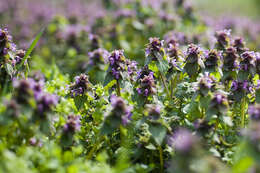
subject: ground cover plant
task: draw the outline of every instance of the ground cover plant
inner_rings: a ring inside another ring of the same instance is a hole
[[[232,20],[233,26],[222,24],[220,30],[216,30],[220,24],[199,15],[188,1],[179,0],[173,1],[147,1],[143,0],[113,1],[105,0],[86,3],[82,1],[65,1],[54,10],[41,1],[27,1],[27,5],[17,0],[0,1],[0,20],[3,24],[0,31],[0,172],[73,172],[141,173],[145,172],[190,173],[260,173],[260,53],[258,52],[260,43],[260,25],[249,20],[250,25],[239,25],[236,18]]]

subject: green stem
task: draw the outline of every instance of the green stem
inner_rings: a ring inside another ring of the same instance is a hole
[[[246,97],[242,98],[241,107],[241,128],[244,128],[245,126],[245,116],[246,102],[246,98],[244,98]]]
[[[102,141],[102,139],[105,137],[103,136],[99,138],[97,142],[92,149],[91,149],[86,158],[87,158],[87,160],[91,159],[92,158],[94,153],[95,153],[99,146]]]
[[[159,153],[160,159],[160,172],[163,173],[163,165],[164,167],[163,158],[163,152],[161,146],[158,146]]]
[[[223,145],[227,146],[228,147],[232,147],[236,144],[231,144],[227,142],[220,136],[220,138],[219,138]]]
[[[120,84],[119,80],[116,80],[116,83],[117,87],[116,85],[117,89],[116,87],[117,91],[117,96],[121,96],[120,85]]]
[[[160,76],[165,89],[166,89],[167,96],[170,97],[170,93],[168,88],[164,77],[160,71]]]

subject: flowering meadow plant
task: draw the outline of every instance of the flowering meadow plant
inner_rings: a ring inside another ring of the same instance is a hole
[[[136,0],[100,0],[86,3],[80,0],[59,2],[56,9],[48,8],[48,3],[36,0],[27,4],[19,0],[0,1],[0,20],[7,26],[0,29],[0,172],[40,172],[141,173],[145,172],[158,173],[239,173],[260,172],[260,54],[257,48],[258,40],[251,35],[237,32],[237,26],[232,30],[225,28],[218,30],[213,26],[202,20],[188,0],[160,1]],[[45,27],[29,45],[33,34],[43,23]],[[13,22],[7,22],[11,15]],[[31,14],[29,18],[27,12]]]

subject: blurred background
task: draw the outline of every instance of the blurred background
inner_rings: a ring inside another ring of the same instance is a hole
[[[115,49],[123,49],[126,56],[142,64],[144,55],[144,47],[150,37],[158,37],[164,40],[172,36],[180,42],[184,47],[191,43],[199,44],[207,48],[211,48],[214,43],[214,35],[216,31],[226,29],[231,29],[234,37],[242,37],[245,41],[249,49],[256,51],[260,49],[260,0],[0,0],[0,24],[2,28],[7,27],[13,37],[15,43],[22,49],[27,49],[33,39],[40,30],[45,27],[46,31],[39,43],[34,55],[41,58],[34,58],[36,66],[39,64],[44,64],[43,59],[48,63],[55,62],[64,73],[75,74],[86,71],[86,64],[89,64],[89,53],[99,48],[104,48],[109,52]]]
[[[68,17],[74,16],[75,18],[88,20],[89,23],[93,23],[96,17],[103,15],[106,13],[102,6],[102,4],[112,1],[118,3],[122,3],[132,1],[130,0],[58,0],[0,0],[0,22],[2,27],[7,26],[12,32],[17,32],[17,28],[22,28],[22,30],[24,37],[31,36],[30,33],[36,29],[36,30],[44,24],[44,22],[49,22],[52,18],[58,14],[63,16]],[[249,20],[255,23],[260,23],[260,0],[140,0],[145,3],[149,3],[156,7],[159,3],[163,2],[184,1],[189,2],[197,13],[207,20],[209,18],[215,20],[213,25],[221,23],[227,23],[227,20],[232,22],[238,20],[248,24],[247,21]],[[31,27],[32,23],[38,23],[38,27],[37,26]],[[16,40],[24,40],[19,38]]]
[[[210,15],[212,17],[222,16],[224,17],[226,16],[231,17],[229,16],[238,17],[247,17],[254,20],[260,20],[260,0],[193,0],[193,4],[194,4],[197,10],[204,14]]]

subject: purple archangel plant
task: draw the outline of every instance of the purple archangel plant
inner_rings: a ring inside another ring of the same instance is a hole
[[[225,115],[228,110],[229,105],[228,102],[227,96],[222,93],[218,92],[216,92],[210,102],[207,113],[207,117],[209,118],[213,116],[214,115],[215,115],[219,118],[220,116]]]
[[[146,59],[145,60],[145,65],[151,65],[155,64],[158,70],[158,76],[160,76],[162,84],[163,84],[164,88],[166,91],[168,97],[170,97],[170,93],[169,90],[165,77],[165,75],[169,68],[168,60],[167,56],[166,51],[164,48],[164,40],[160,40],[159,38],[149,38],[149,43],[146,47],[145,52]]]
[[[195,81],[196,77],[197,77],[200,70],[200,69],[204,67],[203,60],[202,62],[201,55],[201,48],[199,46],[192,44],[188,47],[186,54],[185,63],[184,69],[190,77],[192,81]]]
[[[221,59],[220,60],[220,55],[218,51],[213,49],[214,50],[210,50],[207,55],[206,54],[204,65],[205,63],[205,70],[209,72],[215,72],[220,69],[218,69],[220,65]]]
[[[145,97],[147,97],[154,94],[156,91],[156,87],[154,78],[153,73],[154,72],[150,72],[149,75],[144,75],[144,76],[141,80],[140,78],[140,83],[138,88],[136,89],[139,95],[141,95]]]
[[[80,117],[78,116],[73,115],[69,115],[65,125],[63,127],[63,132],[65,133],[69,133],[73,134],[78,131],[80,130],[81,125],[80,121]]]
[[[245,43],[243,39],[243,38],[238,37],[234,39],[232,46],[235,48],[236,48],[237,51],[240,55],[246,51],[248,51],[248,48],[245,47]]]
[[[97,49],[93,51],[88,53],[89,60],[87,66],[87,72],[90,78],[90,81],[95,83],[102,82],[104,81],[105,77],[105,73],[106,65],[108,62],[108,60],[109,52],[104,49],[100,48]]]
[[[91,85],[88,79],[88,76],[84,74],[79,75],[81,76],[76,76],[75,78],[75,82],[74,82],[69,86],[69,90],[71,97],[81,96],[88,92],[90,89],[91,91]]]
[[[222,31],[217,31],[215,35],[217,41],[216,46],[216,48],[219,50],[224,50],[228,47],[230,46],[231,32],[231,30],[220,30]]]
[[[129,69],[127,65],[127,60],[124,55],[123,52],[123,50],[114,50],[110,55],[108,58],[109,64],[109,68],[107,72],[106,79],[105,77],[104,85],[106,85],[113,80],[116,80],[117,94],[119,97],[121,94],[120,87],[120,82],[122,82],[122,80],[127,79],[129,76],[129,72],[128,71]]]
[[[253,119],[253,121],[258,120],[256,121],[260,120],[260,104],[255,104],[257,105],[250,105],[248,109],[248,113],[252,121]]]
[[[80,118],[81,117],[77,116],[70,114],[72,115],[69,115],[66,122],[63,127],[61,139],[61,143],[63,146],[64,147],[69,147],[74,143],[74,139],[73,137],[75,133],[79,131],[81,127],[81,123]]]
[[[247,80],[242,81],[238,80],[234,80],[233,82],[232,80],[231,89],[231,98],[235,100],[236,102],[240,102],[242,99],[242,98],[246,97],[247,94],[252,93],[252,84]]]
[[[223,76],[222,80],[225,81],[229,81],[236,78],[237,74],[236,71],[238,68],[238,57],[236,49],[234,47],[230,47],[226,49],[223,54],[223,68],[222,66],[223,72]]]
[[[241,55],[241,60],[239,65],[239,69],[238,78],[241,80],[251,80],[254,76],[256,72],[256,65],[255,61],[256,62],[255,54],[256,53],[247,51],[245,52]]]
[[[13,84],[15,89],[14,99],[16,100],[18,104],[21,104],[25,106],[29,106],[31,103],[30,99],[34,99],[36,103],[36,111],[41,118],[46,118],[46,113],[50,112],[52,107],[56,105],[57,104],[59,99],[57,95],[47,93],[43,91],[43,87],[44,83],[38,82],[31,78],[19,80],[15,80]]]
[[[213,79],[215,78],[211,76],[207,73],[206,72],[203,76],[202,74],[198,81],[197,86],[197,90],[199,94],[203,97],[207,96],[210,90],[211,91],[213,89],[216,83],[216,79]]]
[[[105,118],[104,123],[102,127],[101,132],[103,134],[110,134],[114,132],[120,128],[120,126],[126,126],[131,122],[132,118],[132,111],[133,107],[131,106],[127,106],[126,102],[123,98],[115,96],[116,95],[111,95],[110,102],[111,100],[111,110],[110,110]]]

